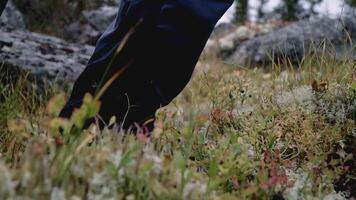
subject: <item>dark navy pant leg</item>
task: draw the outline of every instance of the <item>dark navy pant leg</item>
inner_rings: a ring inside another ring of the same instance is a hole
[[[154,71],[153,76],[156,86],[164,96],[167,104],[181,92],[190,79],[195,66],[204,47],[213,29],[218,21],[226,11],[232,4],[234,0],[171,0],[166,2],[162,8],[158,23],[154,37],[153,43],[157,50],[153,53],[157,55],[151,64],[158,63],[152,70]]]
[[[98,42],[94,53],[87,67],[75,83],[70,99],[60,115],[64,117],[69,117],[74,108],[80,106],[83,95],[87,92],[93,93],[102,75],[114,52],[128,31],[140,18],[144,19],[143,28],[139,29],[137,36],[124,49],[124,53],[115,60],[114,72],[130,60],[135,60],[128,69],[114,84],[106,93],[101,100],[102,104],[100,115],[107,121],[112,115],[116,115],[119,122],[125,121],[125,128],[137,121],[141,123],[147,119],[153,117],[156,110],[161,106],[167,105],[171,100],[179,94],[188,82],[206,42],[218,20],[232,4],[233,0],[166,0],[161,3],[157,1],[143,0],[124,1],[120,5],[118,16],[115,21],[107,30]]]
[[[94,52],[86,67],[74,84],[72,92],[68,101],[62,110],[59,116],[66,118],[70,117],[75,108],[79,108],[82,103],[82,99],[85,93],[91,93],[93,96],[102,79],[108,65],[113,58],[113,55],[129,31],[140,21],[144,18],[144,23],[139,27],[140,33],[137,39],[132,39],[130,43],[127,44],[123,51],[116,60],[109,72],[105,78],[105,82],[115,72],[124,66],[128,61],[134,57],[138,60],[139,52],[141,48],[137,46],[140,42],[144,42],[142,35],[154,28],[155,20],[155,16],[158,16],[162,5],[161,0],[122,0],[119,6],[117,17],[104,33],[98,41]],[[126,114],[127,106],[127,100],[126,95],[127,91],[119,90],[116,88],[111,87],[101,100],[103,105],[100,113],[105,121],[113,114],[120,115],[119,119],[122,119],[123,114]],[[124,76],[119,78],[120,84],[116,83],[116,85],[127,86],[127,80],[131,80],[132,78],[126,74]],[[127,87],[126,90],[131,88]]]
[[[0,18],[1,16],[1,15],[6,7],[7,1],[8,0],[0,0]]]

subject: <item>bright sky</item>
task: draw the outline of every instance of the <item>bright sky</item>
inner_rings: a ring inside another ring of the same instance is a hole
[[[316,7],[316,10],[321,13],[326,15],[335,17],[341,12],[343,8],[344,2],[343,0],[324,0],[321,4]],[[250,14],[253,18],[254,15],[255,17],[257,12],[256,9],[259,4],[259,0],[250,0],[249,4],[250,10]],[[227,22],[231,19],[232,19],[234,11],[234,7],[233,5],[230,9],[223,17],[220,21],[220,23],[223,22]],[[279,4],[280,4],[280,0],[269,0],[265,8],[268,12],[274,8]],[[305,7],[308,7],[308,3],[304,1],[303,3]]]

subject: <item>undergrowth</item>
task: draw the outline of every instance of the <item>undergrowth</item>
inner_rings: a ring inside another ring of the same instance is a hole
[[[343,196],[355,197],[355,173],[354,166],[356,127],[356,63],[352,61],[338,61],[330,59],[313,57],[313,60],[307,58],[296,67],[286,64],[272,65],[273,70],[259,69],[248,69],[238,66],[226,66],[214,59],[202,58],[193,79],[183,93],[168,106],[157,111],[156,127],[150,138],[142,131],[135,134],[126,134],[116,126],[99,131],[94,124],[88,130],[83,130],[84,121],[98,113],[100,103],[88,94],[81,109],[77,111],[71,119],[67,120],[56,118],[66,99],[66,94],[55,89],[48,89],[47,94],[37,92],[36,87],[27,83],[25,79],[19,79],[15,84],[0,84],[0,145],[1,149],[0,164],[0,199],[201,199],[270,199],[278,193],[288,199],[322,199],[343,191]],[[64,132],[59,133],[60,127]]]

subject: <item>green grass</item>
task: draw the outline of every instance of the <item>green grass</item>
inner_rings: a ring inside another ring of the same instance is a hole
[[[324,57],[310,56],[297,66],[286,64],[275,64],[265,69],[247,69],[240,66],[226,66],[218,61],[207,56],[202,58],[193,79],[183,93],[168,106],[157,112],[156,128],[149,139],[144,134],[128,135],[116,128],[99,131],[94,125],[87,130],[82,130],[83,121],[97,113],[98,103],[88,95],[82,109],[69,120],[55,118],[66,97],[56,89],[50,89],[46,95],[38,95],[36,87],[30,87],[23,78],[13,85],[0,85],[1,104],[0,109],[0,146],[2,152],[0,158],[0,199],[24,199],[28,197],[32,199],[271,199],[274,194],[280,193],[287,199],[321,199],[334,192],[334,184],[339,180],[350,185],[355,182],[354,160],[356,128],[355,118],[356,112],[356,63],[350,60],[339,61]],[[63,127],[64,135],[58,134],[58,127]]]

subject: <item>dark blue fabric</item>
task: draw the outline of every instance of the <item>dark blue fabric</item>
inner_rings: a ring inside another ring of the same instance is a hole
[[[0,0],[0,18],[2,14],[5,8],[6,8],[7,0]]]
[[[101,99],[102,103],[100,114],[106,122],[113,115],[117,116],[119,123],[125,120],[126,128],[134,122],[141,122],[152,117],[158,108],[166,105],[176,97],[184,88],[189,81],[195,66],[204,47],[216,23],[231,5],[234,0],[122,0],[118,10],[118,14],[115,20],[98,41],[95,51],[86,68],[75,83],[70,99],[60,115],[64,117],[69,117],[73,109],[80,106],[83,95],[87,92],[94,94],[107,66],[116,50],[129,30],[141,20],[140,24],[120,54],[115,58],[113,67],[105,77],[105,81],[114,73],[130,61],[134,60],[122,76],[118,78]]]

